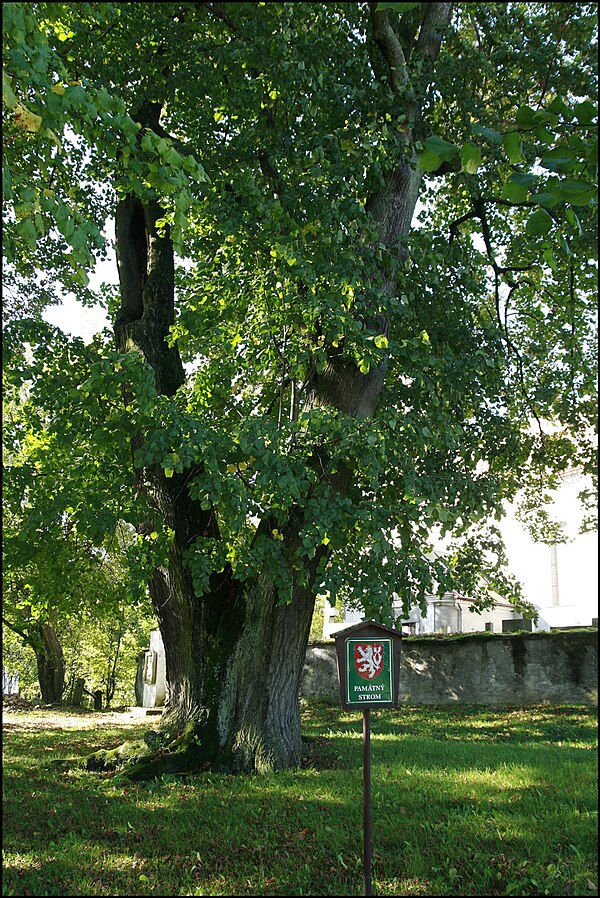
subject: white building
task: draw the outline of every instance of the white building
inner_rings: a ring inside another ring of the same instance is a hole
[[[494,606],[480,613],[473,610],[474,601],[456,592],[447,592],[441,597],[427,595],[427,613],[425,617],[418,606],[413,606],[407,617],[402,617],[402,604],[400,598],[394,594],[392,606],[396,619],[401,618],[403,631],[407,635],[412,635],[462,633],[486,631],[491,632],[501,632],[511,629],[531,629],[530,621],[523,621],[522,616],[513,606],[499,597]],[[363,620],[363,613],[344,608],[343,621],[337,621],[337,609],[332,607],[325,601],[323,637],[328,639],[339,630]]]

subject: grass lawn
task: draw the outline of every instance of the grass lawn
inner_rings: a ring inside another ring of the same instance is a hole
[[[73,765],[64,770],[51,761],[78,758],[99,747],[111,747],[155,725],[150,717],[141,724],[108,719],[96,728],[91,714],[74,725],[65,712],[45,711],[9,715],[3,726],[4,782],[3,895],[313,895],[362,895],[362,715],[311,703],[302,712],[308,754],[302,770],[265,776],[237,777],[206,772],[193,778],[167,777],[145,785],[128,785],[108,775],[88,773]],[[414,708],[371,713],[373,888],[374,895],[597,895],[597,711],[580,706],[540,706],[526,709]]]

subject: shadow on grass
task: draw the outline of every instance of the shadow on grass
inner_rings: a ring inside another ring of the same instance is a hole
[[[71,731],[9,732],[5,741],[4,794],[4,894],[59,895],[229,894],[324,895],[359,895],[362,887],[362,734],[360,717],[318,708],[306,714],[307,756],[303,769],[262,777],[239,777],[209,774],[163,779],[147,785],[123,786],[109,777],[75,770],[60,774],[48,768],[49,755],[81,757],[97,747],[118,744],[125,732]],[[595,794],[592,788],[593,714],[578,711],[559,719],[571,719],[570,735],[588,743],[582,748],[545,743],[552,725],[562,727],[552,715],[528,723],[515,716],[509,742],[502,741],[507,715],[471,715],[471,726],[444,711],[372,714],[372,798],[375,893],[390,894],[577,894],[585,870],[594,870]],[[474,732],[494,740],[473,741]]]

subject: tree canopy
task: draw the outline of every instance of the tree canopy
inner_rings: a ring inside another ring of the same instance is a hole
[[[8,378],[43,407],[32,431],[55,434],[51,447],[61,473],[52,482],[52,504],[44,481],[28,478],[19,458],[11,463],[16,505],[36,507],[97,540],[126,520],[137,528],[140,565],[174,572],[175,550],[198,598],[216,593],[219,575],[244,588],[269,576],[279,605],[293,604],[298,590],[340,595],[387,623],[393,591],[409,606],[434,589],[456,588],[485,602],[493,589],[519,604],[520,588],[503,573],[501,543],[491,521],[523,486],[535,493],[571,464],[595,472],[597,197],[597,9],[588,3],[170,3],[4,3],[4,246],[7,305]],[[40,311],[63,291],[106,308],[115,329],[85,348],[40,324]],[[115,217],[120,291],[89,287],[89,273],[106,252],[106,225]],[[431,552],[435,534],[450,538],[445,556]],[[167,513],[166,492],[188,509]]]

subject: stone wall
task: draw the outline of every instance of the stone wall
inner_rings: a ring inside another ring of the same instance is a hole
[[[482,634],[432,639],[406,638],[403,642],[400,676],[400,704],[439,705],[456,703],[490,705],[523,705],[549,702],[553,703],[597,705],[598,686],[597,669],[597,630],[505,634]],[[308,647],[301,688],[301,696],[320,698],[340,702],[334,644],[319,644]]]

